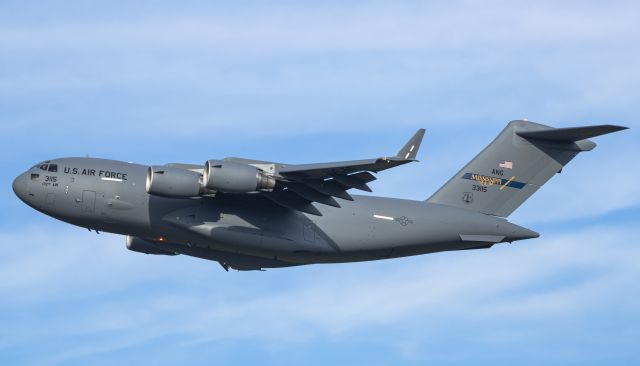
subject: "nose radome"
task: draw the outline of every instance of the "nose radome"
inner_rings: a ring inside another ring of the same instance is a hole
[[[25,194],[26,196],[27,184],[26,173],[24,173],[15,178],[13,182],[12,187],[14,192],[19,198],[24,200]]]

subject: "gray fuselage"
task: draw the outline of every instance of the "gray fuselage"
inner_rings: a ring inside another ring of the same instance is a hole
[[[59,220],[90,229],[139,237],[159,243],[170,252],[217,260],[242,261],[251,258],[245,268],[278,267],[312,263],[345,262],[388,258],[451,250],[488,247],[496,243],[538,237],[537,233],[513,224],[502,218],[444,205],[425,202],[369,196],[353,196],[353,201],[339,199],[340,207],[317,205],[323,216],[310,215],[278,205],[259,194],[223,194],[186,199],[160,197],[148,194],[145,189],[145,177],[148,167],[143,165],[95,158],[61,158],[46,162],[48,168],[45,172],[39,164],[17,177],[13,184],[14,192],[29,206]]]

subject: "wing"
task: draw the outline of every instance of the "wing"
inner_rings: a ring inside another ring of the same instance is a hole
[[[341,207],[334,197],[349,200],[354,200],[346,191],[353,188],[365,191],[372,191],[367,184],[377,178],[372,174],[384,170],[415,161],[416,156],[425,132],[425,129],[419,129],[395,156],[360,160],[310,164],[290,165],[276,164],[276,187],[273,192],[262,192],[265,196],[278,204],[304,212],[316,215],[322,215],[313,203],[319,203],[337,207]]]

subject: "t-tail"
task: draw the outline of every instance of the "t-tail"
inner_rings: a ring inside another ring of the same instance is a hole
[[[597,145],[588,138],[623,130],[627,127],[611,125],[603,125],[568,128],[556,128],[527,121],[517,120],[510,122],[502,132],[482,151],[451,179],[428,199],[427,202],[447,205],[475,211],[494,216],[507,217],[554,175],[559,172],[580,152],[591,150]]]

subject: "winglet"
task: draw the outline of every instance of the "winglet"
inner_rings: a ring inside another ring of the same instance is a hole
[[[419,129],[397,154],[396,157],[406,160],[415,160],[416,156],[425,133],[425,129]]]

